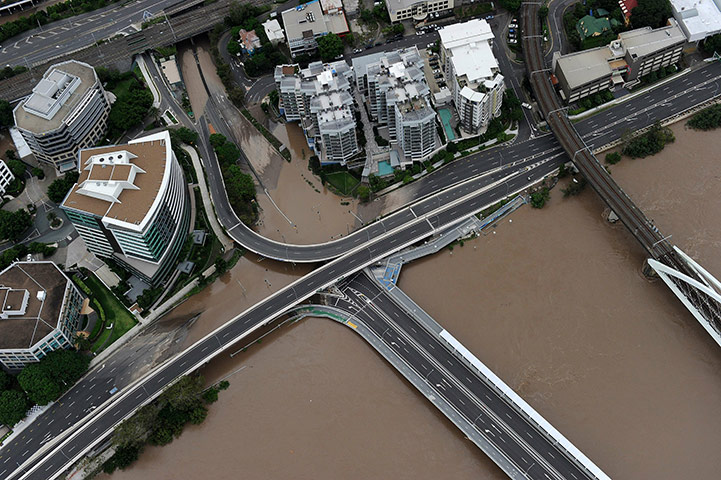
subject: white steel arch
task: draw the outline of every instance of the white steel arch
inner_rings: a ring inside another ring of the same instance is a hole
[[[648,264],[656,271],[659,276],[713,338],[720,347],[721,345],[721,332],[717,324],[721,318],[707,318],[681,290],[674,280],[683,282],[705,294],[711,301],[716,302],[716,311],[721,311],[721,283],[707,271],[681,250],[674,245],[674,250],[699,277],[703,283],[653,259],[648,259]]]

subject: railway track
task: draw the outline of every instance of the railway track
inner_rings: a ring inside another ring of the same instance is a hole
[[[696,280],[701,280],[682,258],[678,256],[672,246],[662,234],[626,194],[598,161],[589,146],[587,146],[569,119],[554,89],[549,71],[545,64],[542,46],[542,31],[538,13],[541,3],[527,2],[521,5],[522,44],[530,82],[540,109],[549,126],[576,167],[585,177],[597,193],[653,258]],[[721,324],[715,303],[704,293],[692,287],[687,282],[675,281],[676,284],[705,316],[717,331],[721,332]]]

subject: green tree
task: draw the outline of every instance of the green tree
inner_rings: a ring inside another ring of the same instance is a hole
[[[21,161],[16,158],[8,160],[7,165],[11,171],[14,176],[19,179],[22,179],[26,170],[26,165]]]
[[[211,144],[214,148],[215,149],[225,144],[227,141],[226,137],[221,134],[215,133],[210,135],[209,140]]]
[[[658,28],[663,27],[666,23],[668,18],[672,16],[672,10],[669,0],[638,0],[638,5],[632,9],[631,22],[634,28],[641,28],[647,26],[654,28]]]
[[[718,34],[705,38],[702,45],[702,50],[708,54],[712,54],[715,52],[721,54],[721,34]],[[0,112],[1,110],[1,103],[0,101]],[[0,125],[2,122],[0,119]]]
[[[117,137],[123,132],[140,124],[148,114],[153,102],[153,97],[151,92],[138,84],[134,84],[127,92],[121,94],[111,108],[108,118],[109,137]]]
[[[24,393],[14,390],[5,390],[0,395],[0,423],[9,427],[12,427],[24,418],[29,406],[27,398]]]
[[[194,144],[198,139],[198,134],[197,132],[186,127],[180,127],[175,129],[171,130],[171,132],[175,132],[175,134],[179,140],[183,143],[190,144]]]
[[[58,398],[62,391],[61,385],[48,371],[41,363],[33,363],[26,366],[17,377],[21,387],[27,394],[30,400],[38,405],[44,405]]]
[[[192,410],[189,415],[190,422],[196,425],[202,424],[207,416],[208,412],[207,408],[203,406],[199,406]]]
[[[8,389],[12,386],[14,381],[14,377],[6,372],[2,370],[0,370],[0,391],[3,391]]]
[[[226,189],[229,197],[232,203],[234,198],[237,201],[247,202],[255,198],[255,185],[251,176],[242,172],[240,168],[236,165],[232,165],[227,168],[228,174],[228,178],[226,182]]]
[[[359,185],[357,189],[357,193],[359,198],[362,202],[367,202],[371,199],[370,198],[371,191],[369,187],[365,185]]]
[[[47,194],[51,201],[58,204],[62,202],[67,194],[79,178],[79,173],[74,171],[66,173],[64,177],[58,178],[51,183],[48,187]]]
[[[237,40],[234,39],[230,39],[227,45],[227,49],[228,53],[232,55],[236,55],[242,51],[242,48],[240,44]]]
[[[9,102],[5,100],[0,99],[0,129],[2,128],[9,127],[14,125],[14,119],[12,113],[13,109]]]
[[[550,190],[546,187],[544,187],[531,194],[531,207],[541,209],[550,198]]]
[[[21,209],[14,212],[9,212],[4,210],[0,210],[0,238],[16,241],[20,240],[25,231],[31,226],[32,222],[30,214],[25,209]]]
[[[318,48],[321,58],[325,61],[330,61],[343,54],[344,47],[341,38],[337,35],[333,33],[330,33],[321,37],[317,40]]]
[[[549,12],[549,8],[545,5],[542,5],[539,9],[538,15],[542,23],[547,17]]]
[[[605,158],[605,162],[612,165],[617,163],[621,160],[622,156],[619,152],[614,152],[612,153],[606,154]]]

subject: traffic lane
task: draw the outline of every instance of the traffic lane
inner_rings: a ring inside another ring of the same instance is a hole
[[[425,378],[429,385],[437,394],[445,399],[482,435],[516,465],[521,470],[526,471],[533,478],[544,478],[544,473],[553,476],[552,471],[538,464],[535,465],[525,457],[533,457],[532,452],[508,431],[509,426],[503,426],[504,421],[499,418],[493,419],[497,407],[491,399],[495,393],[489,387],[486,391],[487,399],[473,398],[456,386],[456,381],[445,370],[442,359],[433,358],[437,350],[443,347],[439,344],[427,344],[432,350],[426,350],[425,354],[412,343],[407,341],[386,318],[367,304],[365,308],[357,309],[354,315],[368,327],[415,370],[417,374]],[[356,296],[356,301],[362,305],[366,303],[363,299]],[[530,467],[536,467],[531,472]],[[346,290],[347,295],[352,295]]]
[[[108,38],[134,23],[142,22],[143,12],[147,10],[160,11],[167,5],[178,3],[178,0],[167,0],[158,2],[151,0],[142,0],[126,5],[113,5],[108,7],[67,19],[53,22],[39,29],[35,29],[9,39],[3,43],[4,48],[0,54],[0,62],[4,64],[19,65],[24,64],[26,60],[31,63],[42,62],[50,56],[59,56],[92,44],[104,38]],[[41,41],[35,43],[33,39]]]
[[[442,368],[447,369],[453,377],[474,395],[478,402],[488,405],[506,425],[519,435],[524,435],[523,440],[530,443],[534,450],[559,472],[566,472],[566,478],[572,471],[575,475],[584,474],[578,467],[542,433],[522,416],[491,387],[464,363],[460,362],[440,341],[419,324],[404,310],[388,297],[380,286],[366,275],[358,274],[349,284],[350,288],[355,288],[372,300],[372,304],[380,310],[375,312],[379,318],[386,315],[390,321],[385,321],[390,327],[393,322],[432,356]]]
[[[431,234],[430,228],[420,221],[418,225],[393,234],[399,242],[389,242],[394,238],[381,240],[310,274],[293,286],[256,305],[209,337],[203,339],[171,361],[140,384],[131,394],[124,397],[116,404],[100,412],[98,416],[89,421],[91,426],[86,428],[54,454],[49,455],[39,461],[38,466],[30,478],[47,478],[49,472],[59,472],[67,461],[61,459],[71,453],[80,451],[98,439],[109,435],[114,424],[153,395],[160,393],[170,381],[224,348],[236,342],[238,337],[250,329],[282,314],[304,296],[309,296],[322,286],[339,277],[358,269],[377,255],[384,255],[397,244],[410,241],[420,235]],[[229,335],[233,337],[225,340]]]
[[[328,264],[305,277],[285,291],[285,298],[279,294],[269,298],[253,307],[243,314],[230,322],[212,336],[195,345],[167,364],[152,377],[143,382],[143,391],[147,392],[148,386],[156,385],[162,388],[168,381],[209,356],[216,353],[221,346],[228,346],[235,342],[237,337],[253,326],[260,324],[267,318],[280,315],[292,306],[292,298],[289,292],[293,292],[295,299],[310,295],[323,285],[330,283],[334,279],[341,278],[356,270],[369,261],[385,256],[402,245],[423,238],[433,232],[430,222],[420,221],[400,231],[390,234],[386,237],[375,241],[367,247]],[[503,184],[483,193],[480,193],[464,203],[469,207],[462,214],[468,215],[479,208],[479,203],[495,201],[493,195],[501,196]],[[535,169],[535,175],[544,175],[543,165]],[[219,337],[224,339],[232,334],[231,339],[221,341]],[[161,373],[167,370],[168,376]],[[446,221],[455,221],[453,217]],[[230,330],[230,335],[225,334]],[[214,342],[219,342],[216,347]]]

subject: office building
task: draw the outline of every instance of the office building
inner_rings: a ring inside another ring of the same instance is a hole
[[[685,35],[673,18],[669,20],[669,25],[656,29],[646,27],[621,33],[616,40],[605,46],[566,55],[553,54],[552,70],[557,81],[561,96],[567,103],[573,103],[585,97],[604,91],[637,84],[640,78],[661,68],[676,64],[680,59],[685,41]]]
[[[362,57],[353,63],[356,82],[365,92],[371,119],[379,124],[387,124],[390,143],[395,154],[391,153],[391,166],[405,167],[416,161],[422,161],[438,147],[440,142],[437,136],[435,122],[436,113],[430,106],[430,92],[423,73],[423,61],[416,46],[408,48]]]
[[[349,31],[348,25],[343,10],[328,10],[328,13],[324,13],[323,8],[319,0],[312,1],[284,11],[282,17],[289,49],[293,57],[299,54],[313,53],[317,47],[317,39],[327,34],[331,33],[342,35]]]
[[[390,19],[393,23],[407,20],[411,20],[415,22],[419,22],[425,20],[431,14],[448,11],[454,9],[454,0],[430,0],[426,1],[410,0],[386,0],[386,5]]]
[[[80,313],[84,296],[53,262],[45,261],[37,262],[15,262],[0,273],[0,360],[0,364],[6,371],[15,372],[20,370],[30,363],[36,362],[52,351],[72,346],[76,332],[82,328]]]
[[[149,284],[158,284],[171,270],[188,234],[190,219],[190,202],[183,171],[171,148],[169,132],[165,131],[131,140],[128,144],[82,150],[79,155],[80,177],[61,205],[90,251],[101,257],[111,258]]]
[[[77,155],[80,149],[93,146],[104,138],[110,106],[104,90],[94,70],[90,65],[73,60],[50,66],[38,84],[34,87],[30,96],[20,102],[13,111],[16,126],[33,153],[39,161],[52,165],[62,173],[76,168]]]
[[[450,25],[439,30],[441,43],[440,56],[446,82],[449,87],[458,115],[460,128],[465,132],[472,135],[483,133],[493,117],[497,117],[500,113],[505,87],[504,79],[492,51],[493,34],[486,20],[475,19],[467,22]]]
[[[276,66],[274,77],[279,95],[279,107],[286,120],[299,122],[305,134],[308,144],[319,157],[322,163],[339,163],[343,165],[360,151],[356,135],[356,124],[354,112],[354,102],[351,93],[352,71],[344,61],[329,63],[313,62],[305,69],[300,69],[298,65],[282,65]]]

